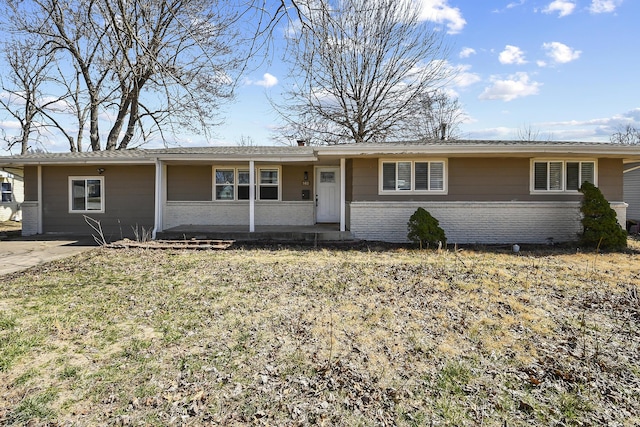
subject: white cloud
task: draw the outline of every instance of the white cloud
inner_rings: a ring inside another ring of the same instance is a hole
[[[477,74],[469,71],[472,66],[466,65],[459,65],[454,68],[455,72],[455,76],[453,82],[456,87],[463,88],[470,86],[481,81],[481,77]]]
[[[459,8],[452,7],[448,4],[448,0],[417,0],[421,8],[420,17],[421,20],[431,21],[440,24],[446,23],[448,29],[448,33],[453,34],[457,34],[463,29],[466,24],[466,20],[462,16],[461,12]]]
[[[575,2],[564,0],[555,0],[549,4],[546,8],[541,11],[544,13],[550,14],[558,11],[560,17],[568,16],[573,12],[576,6]]]
[[[464,47],[459,54],[459,57],[462,58],[467,58],[476,53],[475,49],[467,47]]]
[[[262,79],[257,81],[247,80],[246,84],[249,85],[253,85],[262,86],[266,88],[269,88],[274,86],[278,84],[278,80],[276,77],[269,73],[265,73]]]
[[[531,81],[529,75],[523,71],[509,76],[505,79],[501,79],[495,75],[491,77],[492,86],[486,88],[483,93],[478,97],[482,100],[502,100],[506,102],[511,101],[518,98],[537,94],[542,83]]]
[[[524,57],[524,53],[519,47],[510,45],[506,45],[505,49],[499,54],[499,59],[500,63],[505,64],[524,64],[527,62]]]
[[[512,2],[507,5],[506,8],[509,9],[510,9],[524,5],[525,1],[526,0],[521,0],[517,2]]]
[[[567,63],[575,60],[579,58],[582,52],[578,50],[575,50],[568,46],[562,43],[558,42],[552,42],[548,43],[544,43],[542,47],[546,52],[547,56],[551,58],[555,63]]]
[[[622,3],[622,0],[592,0],[591,6],[589,7],[589,11],[594,14],[605,13],[610,13],[615,11],[618,6]]]

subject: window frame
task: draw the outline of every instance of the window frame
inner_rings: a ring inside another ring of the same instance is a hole
[[[72,214],[100,214],[105,213],[105,208],[106,204],[105,199],[105,181],[104,176],[68,176],[68,212]],[[100,181],[100,209],[87,209],[88,205],[88,197],[87,190],[88,188],[87,181]],[[85,181],[85,210],[73,209],[74,194],[73,193],[73,185],[74,181]]]
[[[444,158],[419,158],[415,159],[399,158],[380,158],[378,170],[378,195],[400,195],[404,194],[437,195],[448,195],[448,159]],[[410,169],[411,181],[408,189],[398,189],[398,163],[410,163]],[[428,163],[428,171],[426,179],[428,189],[416,189],[416,163]],[[396,188],[391,190],[384,188],[384,164],[395,164],[396,176],[395,180],[396,184]],[[442,164],[442,189],[430,189],[433,180],[431,174],[433,164]]]
[[[249,172],[249,166],[227,165],[213,165],[213,189],[212,200],[216,202],[248,202],[249,198],[238,199],[238,187],[249,187],[249,184],[239,182],[239,174]],[[282,167],[279,165],[261,165],[255,167],[255,201],[281,201],[282,195]],[[216,183],[217,171],[224,171],[234,170],[233,195],[233,199],[221,199],[217,197],[216,185],[221,185]],[[262,183],[261,171],[276,171],[276,183]],[[269,187],[277,189],[277,198],[261,198],[261,187],[265,188]]]
[[[14,202],[13,191],[13,187],[12,182],[3,180],[0,180],[0,203],[12,203]],[[8,185],[8,190],[6,190],[2,187],[5,185]],[[5,200],[5,195],[8,195],[8,200]]]
[[[583,163],[589,163],[593,164],[593,184],[598,187],[598,163],[597,159],[591,158],[584,158],[570,159],[564,158],[560,159],[556,158],[532,158],[530,162],[530,194],[578,194],[580,187],[584,181],[582,178],[583,168]],[[549,163],[561,163],[561,189],[550,189]],[[536,163],[547,163],[547,182],[546,189],[536,189]],[[578,189],[567,189],[567,184],[568,180],[567,173],[567,164],[578,163]]]

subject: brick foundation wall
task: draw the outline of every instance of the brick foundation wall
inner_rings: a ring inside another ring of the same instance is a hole
[[[438,220],[445,231],[449,243],[471,244],[475,243],[488,244],[536,243],[559,242],[575,241],[581,230],[579,202],[353,202],[349,204],[350,216],[350,230],[354,237],[361,239],[394,242],[407,242],[407,222],[418,207],[422,207]],[[616,210],[621,225],[625,223],[626,204],[617,202],[611,205]]]
[[[30,236],[38,234],[38,220],[39,202],[35,201],[26,201],[21,204],[22,214],[22,236]]]
[[[180,202],[167,202],[164,209],[163,218],[163,230],[182,225],[249,225],[249,203],[223,202],[204,202],[182,201]],[[311,225],[315,223],[313,202],[289,202],[277,201],[273,202],[261,201],[255,203],[255,225]]]

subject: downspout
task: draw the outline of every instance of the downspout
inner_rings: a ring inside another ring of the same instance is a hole
[[[162,193],[163,195],[162,187],[163,181],[162,177],[163,177],[162,171],[163,165],[161,161],[156,157],[155,164],[155,195],[154,218],[154,227],[152,233],[152,239],[156,241],[157,232],[162,230],[162,206],[163,200]]]
[[[255,232],[255,161],[250,159],[249,164],[249,176],[250,180],[249,185],[249,232],[251,233]]]

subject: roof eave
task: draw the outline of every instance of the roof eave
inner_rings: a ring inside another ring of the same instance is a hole
[[[484,156],[501,155],[507,155],[517,157],[524,157],[539,156],[549,154],[576,155],[593,155],[617,157],[622,157],[630,159],[640,159],[640,148],[628,146],[594,145],[586,145],[582,146],[574,145],[521,145],[515,146],[493,145],[470,145],[460,144],[412,146],[387,146],[381,145],[365,147],[358,147],[356,143],[351,146],[337,146],[319,147],[318,154],[324,156],[352,156],[405,155],[424,154],[440,156],[451,156],[480,155]]]

